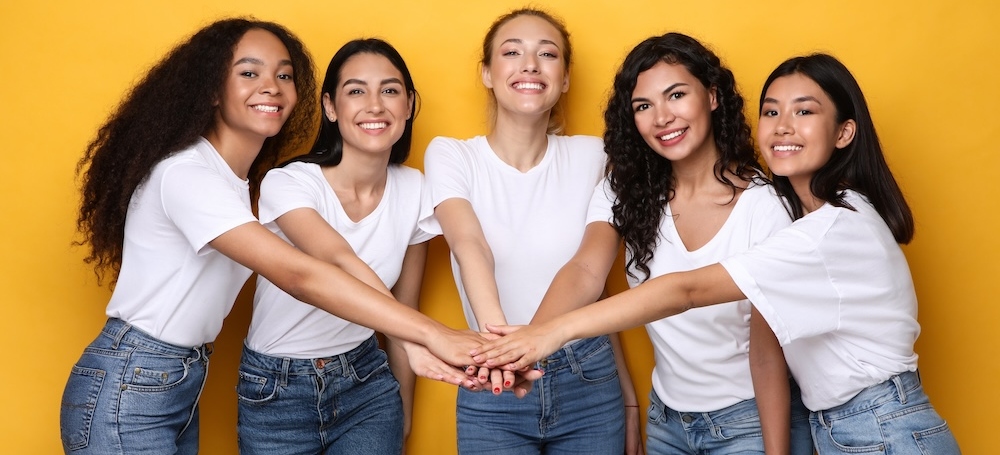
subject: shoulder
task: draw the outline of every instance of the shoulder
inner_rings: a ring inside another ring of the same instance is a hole
[[[408,185],[415,185],[419,186],[423,180],[423,175],[419,170],[402,164],[390,164],[387,169],[387,171],[389,178],[396,182]]]
[[[456,151],[469,151],[477,149],[482,136],[477,136],[467,139],[460,139],[451,137],[437,136],[430,141],[427,148],[427,152],[431,154],[431,151],[439,152]]]
[[[585,135],[562,136],[560,135],[549,135],[550,141],[556,142],[560,148],[567,149],[575,153],[582,153],[599,154],[603,155],[604,149],[604,144],[602,139],[595,136]]]

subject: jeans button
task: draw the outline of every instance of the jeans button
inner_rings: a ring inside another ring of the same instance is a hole
[[[685,423],[686,423],[690,424],[694,419],[691,415],[687,414],[683,414],[681,418],[681,420]]]

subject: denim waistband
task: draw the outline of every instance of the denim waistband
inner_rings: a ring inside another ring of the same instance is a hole
[[[553,371],[573,366],[574,363],[578,364],[588,358],[594,353],[610,343],[609,337],[606,335],[596,337],[581,339],[571,343],[565,346],[548,357],[536,363],[536,367],[548,371]]]
[[[896,400],[903,404],[907,403],[908,395],[922,386],[918,370],[897,374],[878,384],[867,387],[847,402],[829,409],[813,412],[822,424],[830,420],[836,419],[862,412],[889,401]]]
[[[116,349],[120,343],[139,347],[145,350],[171,356],[175,356],[183,358],[190,358],[195,361],[208,358],[213,351],[213,344],[209,343],[194,347],[188,347],[176,345],[162,341],[122,320],[117,318],[109,318],[102,330],[101,335],[110,338],[112,342],[111,346]]]
[[[374,334],[358,346],[344,353],[328,357],[308,359],[299,359],[272,356],[255,351],[244,345],[242,362],[247,365],[277,374],[300,375],[314,374],[337,373],[345,375],[350,374],[350,368],[346,368],[352,363],[378,349],[378,342]]]

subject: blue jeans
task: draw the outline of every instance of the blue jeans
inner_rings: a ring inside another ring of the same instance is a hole
[[[830,409],[811,413],[810,420],[817,451],[821,455],[851,453],[875,453],[891,455],[907,455],[918,454],[949,455],[961,453],[957,443],[947,424],[933,408],[924,392],[917,372],[906,372],[893,377],[886,381],[867,388],[846,403]]]
[[[237,386],[238,404],[238,440],[241,454],[283,455],[288,454],[400,454],[403,447],[403,412],[398,383],[389,368],[386,354],[378,346],[377,339],[373,336],[355,348],[334,357],[315,359],[294,359],[268,356],[244,347]]]
[[[506,455],[533,454],[619,454],[624,452],[624,406],[618,374],[611,345],[607,335],[578,341],[536,364],[546,372],[543,377],[535,382],[532,391],[522,399],[518,399],[509,391],[497,396],[488,391],[474,393],[460,388],[457,403],[457,429],[459,454],[502,453]]]
[[[204,386],[211,349],[209,345],[193,348],[177,346],[160,341],[121,320],[112,318],[108,320],[98,337],[87,347],[74,367],[65,388],[61,404],[60,429],[64,451],[79,454],[196,454],[198,450],[198,401]]]
[[[765,454],[763,437],[758,410],[755,399],[745,400],[720,410],[709,412],[678,412],[664,405],[655,392],[651,392],[647,424],[647,453],[659,455],[689,455]],[[798,387],[791,381],[791,405],[790,454],[795,455],[812,455],[813,447],[808,420],[809,413],[803,404]]]

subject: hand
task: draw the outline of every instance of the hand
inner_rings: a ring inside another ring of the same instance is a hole
[[[469,330],[458,331],[441,325],[436,333],[432,334],[424,344],[433,355],[449,365],[458,366],[480,364],[473,361],[469,353],[480,346],[486,340],[477,333]]]
[[[515,380],[515,372],[495,368],[479,367],[477,378],[481,386],[486,387],[489,383],[489,388],[495,395],[499,395],[505,390],[512,390]],[[488,332],[479,332],[480,336],[487,340],[495,340],[500,338],[500,335],[495,334]],[[473,367],[471,370],[467,370],[467,374],[475,374],[477,370]]]
[[[640,415],[638,406],[625,406],[625,434],[626,438],[625,451],[626,455],[644,455],[645,453],[640,430]]]
[[[472,377],[463,373],[463,371],[444,362],[435,356],[425,347],[416,343],[405,342],[401,343],[405,351],[410,367],[416,375],[430,379],[445,382],[453,385],[457,385],[471,390],[477,386],[475,379]]]
[[[501,338],[484,343],[476,349],[470,352],[477,364],[489,367],[500,367],[506,370],[514,371],[523,370],[533,365],[538,361],[545,358],[558,350],[564,343],[554,331],[548,331],[540,325],[516,326],[497,326],[487,325],[488,330],[495,334],[503,335]]]

